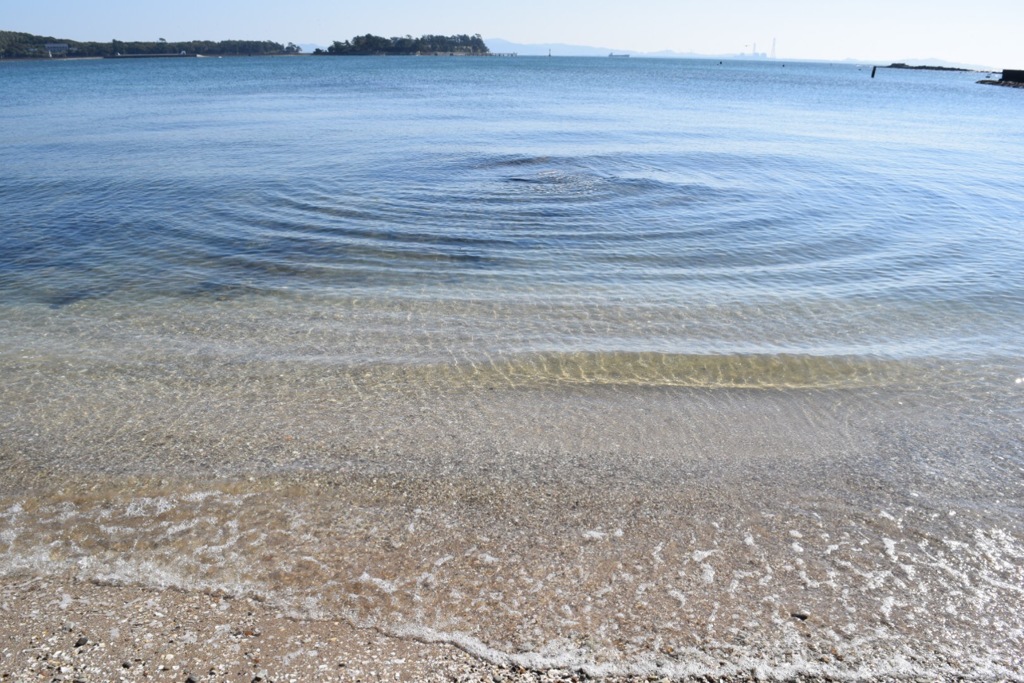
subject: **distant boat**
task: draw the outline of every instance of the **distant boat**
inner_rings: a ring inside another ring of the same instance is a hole
[[[610,53],[609,56],[611,58],[627,58],[631,56],[628,54],[620,54]]]

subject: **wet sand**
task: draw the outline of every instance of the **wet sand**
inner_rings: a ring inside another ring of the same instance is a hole
[[[373,628],[358,629],[343,621],[316,621],[291,619],[261,601],[214,594],[122,586],[55,577],[17,580],[9,577],[0,582],[0,614],[5,622],[0,632],[0,679],[15,681],[293,681],[459,681],[463,683],[542,682],[594,680],[585,669],[556,668],[528,669],[510,662],[492,663],[472,656],[452,644],[424,639],[390,637]],[[965,669],[956,675],[887,670],[869,667],[841,675],[815,674],[794,666],[793,672],[735,671],[709,679],[725,681],[786,680],[815,681],[866,680],[880,681],[1011,680],[1015,677]],[[620,681],[683,680],[677,677],[638,673],[600,677],[610,683]],[[704,675],[685,679],[710,680]]]
[[[111,655],[88,649],[100,668],[138,659],[167,680],[212,669],[251,673],[249,625],[260,631],[261,663],[274,680],[324,675],[342,659],[361,672],[389,677],[529,676],[552,669],[603,678],[873,680],[1021,678],[1024,625],[1018,608],[1024,581],[1019,423],[1013,413],[975,409],[962,396],[955,405],[909,392],[592,387],[360,393],[356,398],[284,381],[295,393],[258,403],[245,394],[196,402],[196,393],[138,382],[90,395],[87,376],[62,387],[71,396],[18,404],[2,443],[9,476],[1,500],[6,610],[27,620],[5,622],[4,671],[16,677],[41,665],[27,649],[33,636],[66,653],[68,640],[97,619],[99,629],[80,634],[106,644]],[[169,650],[135,645],[149,626]],[[95,604],[110,605],[110,620],[83,616]],[[173,655],[179,670],[155,671],[165,653]],[[193,642],[169,642],[187,620]],[[315,644],[295,656],[303,637]],[[233,619],[215,617],[224,603]]]
[[[355,628],[346,621],[294,619],[258,600],[211,593],[152,589],[56,577],[15,579],[10,577],[0,581],[0,614],[5,622],[0,632],[0,679],[18,681],[423,681],[497,682],[584,681],[596,678],[589,668],[524,667],[500,657],[494,662],[474,656],[448,642],[432,642],[429,637],[391,637],[373,628]],[[596,676],[605,681],[698,680],[743,681],[772,680],[828,681],[867,680],[876,681],[1021,680],[1013,669],[998,672],[965,664],[930,673],[913,667],[897,668],[869,664],[847,671],[819,671],[795,661],[792,667],[768,671],[755,665],[746,671],[724,666],[718,674],[669,675],[640,671],[630,674]]]
[[[97,583],[57,577],[18,580],[10,577],[0,582],[0,614],[5,622],[0,632],[0,679],[16,681],[44,680],[121,681],[298,681],[487,681],[512,673],[476,660],[455,647],[387,637],[371,629],[355,629],[346,622],[304,621],[288,618],[261,602],[248,598]]]

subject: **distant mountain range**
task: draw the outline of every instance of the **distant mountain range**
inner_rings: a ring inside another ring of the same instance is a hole
[[[497,38],[488,38],[484,40],[492,52],[507,53],[515,53],[525,56],[545,56],[549,54],[556,56],[600,56],[605,57],[611,54],[629,54],[637,56],[652,57],[729,58],[735,58],[739,55],[702,55],[695,53],[680,53],[672,51],[664,51],[653,53],[648,53],[603,47],[575,45],[560,43],[528,44],[516,43]]]
[[[549,53],[553,56],[585,56],[606,57],[610,54],[629,54],[636,57],[715,59],[730,59],[765,60],[769,57],[763,52],[756,55],[737,53],[715,54],[704,54],[692,52],[679,52],[668,50],[653,52],[644,52],[604,47],[586,46],[558,43],[530,44],[517,43],[497,38],[486,38],[485,42],[492,52],[508,52],[526,56],[545,56]],[[990,66],[952,62],[936,58],[908,58],[876,61],[851,58],[840,60],[813,60],[788,58],[776,60],[795,62],[799,61],[862,64],[885,64],[899,62],[914,65],[926,65],[959,68],[981,71],[993,71]]]

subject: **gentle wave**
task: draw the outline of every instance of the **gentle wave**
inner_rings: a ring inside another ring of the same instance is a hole
[[[924,350],[947,345],[952,354],[974,337],[988,338],[993,349],[1013,346],[1006,325],[1020,307],[1012,234],[998,231],[985,213],[999,206],[982,207],[967,226],[955,224],[964,207],[926,184],[886,185],[870,174],[788,153],[749,155],[722,153],[549,155],[447,154],[393,159],[382,174],[361,166],[338,173],[263,178],[244,175],[209,185],[191,179],[115,177],[16,180],[2,192],[15,214],[36,219],[16,221],[5,234],[0,283],[15,300],[44,302],[57,307],[97,298],[243,296],[300,291],[325,295],[428,295],[440,301],[479,297],[556,306],[576,300],[663,303],[669,310],[700,301],[727,307],[769,307],[782,318],[776,323],[819,340],[818,352],[830,356],[829,321],[802,315],[823,302],[840,310],[861,307],[870,318],[873,305],[900,311],[855,353],[884,355],[917,344]],[[984,313],[979,319],[950,313],[960,310]],[[976,327],[976,321],[1001,319],[1005,323]],[[938,314],[932,326],[914,323]]]
[[[0,576],[31,575],[249,596],[295,618],[345,620],[403,637],[451,643],[489,661],[530,667],[565,666],[595,675],[730,677],[1020,677],[1023,540],[1021,526],[1020,319],[1024,316],[1021,139],[992,133],[1020,120],[1017,93],[975,85],[970,74],[888,71],[882,79],[845,65],[635,60],[307,59],[44,61],[3,65],[10,98],[3,117],[0,254]]]
[[[626,513],[622,526],[610,526],[597,501],[576,500],[577,491],[552,492],[547,481],[534,482],[531,510],[488,482],[445,484],[374,474],[309,481],[240,482],[213,487],[166,481],[121,481],[109,489],[103,482],[13,504],[0,512],[6,531],[0,538],[0,577],[23,573],[257,599],[297,619],[340,620],[400,637],[453,644],[486,661],[531,669],[568,668],[591,675],[734,676],[755,672],[758,677],[811,675],[870,681],[881,675],[948,674],[970,670],[998,677],[1016,675],[1013,640],[977,645],[971,635],[977,618],[1011,619],[1018,590],[1008,579],[1024,553],[1020,536],[988,523],[961,537],[958,524],[930,521],[928,511],[882,507],[853,534],[813,515],[781,510],[762,515],[744,505],[732,513],[709,498],[697,497],[703,521],[686,520],[688,506]],[[809,629],[836,622],[838,632],[807,640],[799,637],[805,620]],[[628,483],[624,495],[601,501],[621,514],[631,507]],[[429,503],[439,497],[457,496],[461,510],[445,512]],[[938,610],[959,616],[939,627],[923,620]],[[901,646],[917,652],[912,665],[890,643],[898,632]],[[523,529],[516,521],[537,516],[549,524]],[[679,496],[664,490],[664,500],[680,506]],[[693,537],[664,522],[699,533]]]
[[[525,389],[546,386],[618,386],[723,389],[853,389],[927,385],[935,380],[925,367],[856,358],[778,355],[692,355],[639,352],[566,352],[540,354],[447,365],[377,365],[359,369],[360,383],[365,385],[403,383],[424,386],[515,388]]]

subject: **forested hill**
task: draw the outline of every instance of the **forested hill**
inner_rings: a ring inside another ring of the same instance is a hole
[[[112,40],[108,42],[86,42],[8,31],[0,31],[0,58],[26,58],[105,57],[119,55],[153,55],[182,53],[225,56],[230,55],[298,54],[302,49],[290,42],[287,46],[271,41],[236,40],[169,42],[162,39],[150,42]]]
[[[410,36],[386,38],[367,34],[362,36],[357,36],[347,41],[335,41],[326,51],[318,49],[313,53],[320,55],[402,55],[431,54],[484,55],[489,54],[489,50],[479,34],[471,36],[465,34],[448,36],[426,35],[414,39]]]

